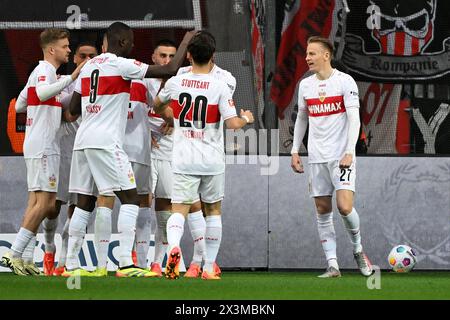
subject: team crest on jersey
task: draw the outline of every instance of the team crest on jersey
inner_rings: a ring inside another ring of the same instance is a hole
[[[39,76],[38,78],[38,82],[45,81],[46,80],[46,76]]]
[[[56,186],[56,179],[55,175],[53,175],[49,177],[49,185],[51,188],[55,188]]]
[[[130,183],[135,183],[135,179],[134,174],[132,171],[129,171],[128,174],[128,176]]]
[[[323,91],[319,91],[318,96],[319,94],[319,99],[321,102],[325,102],[324,101],[326,98],[326,92],[322,90]]]

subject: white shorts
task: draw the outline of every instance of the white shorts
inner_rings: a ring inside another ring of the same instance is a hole
[[[155,198],[171,199],[172,195],[173,174],[172,171],[171,161],[156,159],[152,158],[152,168],[151,172],[152,178],[152,192]]]
[[[135,162],[131,162],[131,165],[136,179],[136,183],[137,193],[140,195],[150,194],[151,176],[151,166]]]
[[[27,177],[28,191],[36,191],[57,192],[59,178],[60,156],[58,155],[43,155],[43,158],[37,158],[25,159],[26,166],[27,170]]]
[[[76,198],[77,200],[76,194],[70,193],[69,192],[70,167],[71,163],[71,157],[63,156],[60,159],[59,179],[58,186],[57,195],[56,199],[68,205],[76,204]]]
[[[74,150],[73,153],[70,174],[69,192],[78,193],[88,195],[96,195],[96,191],[95,186],[97,186],[99,195],[111,195],[112,192],[117,191],[135,189],[136,187],[135,177],[127,155],[120,147],[117,146],[113,149],[92,149]]]
[[[356,170],[355,160],[349,169],[339,169],[339,160],[335,160],[327,163],[313,163],[309,164],[310,173],[309,178],[309,191],[311,197],[328,196],[332,196],[335,189],[336,190],[350,190],[355,192]]]
[[[224,198],[225,176],[224,174],[216,175],[189,175],[173,173],[173,178],[172,203],[192,204],[199,201],[201,195],[201,201],[205,203],[214,203],[220,201]]]

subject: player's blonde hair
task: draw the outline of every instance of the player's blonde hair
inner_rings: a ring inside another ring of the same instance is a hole
[[[330,56],[333,56],[334,51],[334,47],[332,42],[328,39],[323,37],[317,36],[312,36],[308,38],[307,43],[307,44],[314,43],[320,43],[330,54]]]
[[[40,35],[40,47],[43,49],[47,47],[48,45],[53,43],[61,39],[69,38],[70,34],[68,30],[56,28],[46,28]]]

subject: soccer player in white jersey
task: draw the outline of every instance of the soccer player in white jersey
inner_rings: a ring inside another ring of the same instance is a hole
[[[133,80],[131,85],[130,94],[130,99],[124,143],[124,150],[127,154],[131,163],[136,179],[137,191],[139,198],[139,213],[137,218],[136,231],[136,238],[135,242],[137,265],[142,268],[147,268],[147,256],[150,244],[151,226],[151,215],[150,211],[151,199],[151,170],[150,147],[150,126],[148,120],[148,115],[150,111],[148,104],[145,103],[148,98],[142,90],[143,80]]]
[[[300,82],[298,93],[298,114],[295,125],[292,151],[291,166],[294,171],[303,174],[304,170],[299,151],[306,129],[309,122],[308,147],[308,159],[310,174],[310,194],[314,199],[317,212],[317,223],[319,236],[328,264],[326,272],[318,277],[327,278],[341,276],[336,255],[336,236],[333,222],[332,201],[333,190],[336,190],[336,198],[337,206],[353,245],[353,254],[361,273],[365,276],[371,276],[373,267],[364,252],[361,244],[360,223],[358,214],[353,206],[353,198],[355,190],[356,170],[355,148],[359,132],[359,105],[358,88],[353,78],[349,75],[332,68],[330,61],[333,54],[333,45],[328,39],[314,36],[308,39],[306,61],[313,74]]]
[[[201,268],[205,255],[205,233],[208,222],[211,218],[206,221],[203,215],[202,209],[204,209],[204,205],[200,201],[193,204],[188,215],[187,219],[192,238],[193,238],[194,244],[193,256],[189,267],[187,271],[184,275],[184,277],[191,278],[196,278],[201,276]],[[221,68],[214,63],[211,63],[210,75],[225,82],[228,86],[232,96],[233,95],[236,87],[236,79],[231,73]],[[179,68],[177,75],[187,73],[192,71],[192,66]],[[214,272],[220,276],[221,271],[216,261],[214,264]],[[209,34],[205,32],[206,36],[211,34]],[[215,38],[211,36],[212,41]]]
[[[69,226],[69,240],[65,276],[79,275],[90,276],[89,272],[79,267],[78,254],[82,245],[90,215],[95,205],[94,186],[98,187],[99,194],[103,195],[113,192],[117,195],[121,202],[118,220],[119,242],[119,268],[116,277],[150,277],[156,274],[137,267],[133,264],[131,253],[135,237],[136,221],[139,209],[139,201],[136,189],[135,177],[126,153],[122,150],[126,126],[131,80],[147,77],[162,77],[174,74],[183,62],[187,44],[195,33],[191,31],[186,34],[180,46],[180,51],[167,66],[151,66],[132,59],[126,59],[133,47],[134,38],[132,29],[124,23],[116,22],[108,26],[103,45],[104,53],[90,60],[83,69],[77,82],[70,105],[70,112],[75,120],[82,112],[82,121],[76,135],[71,168],[69,191],[77,193],[77,204]]]
[[[40,45],[43,51],[44,58],[31,74],[25,87],[21,92],[16,103],[16,110],[20,112],[26,110],[27,114],[26,129],[24,145],[24,154],[27,170],[27,180],[29,195],[28,203],[23,220],[22,225],[10,250],[4,254],[1,261],[3,266],[8,266],[17,275],[40,274],[39,270],[34,264],[32,259],[36,241],[36,233],[41,222],[47,217],[53,217],[55,213],[55,207],[56,195],[59,178],[60,151],[59,140],[57,133],[60,127],[62,115],[62,109],[59,95],[64,88],[69,85],[78,77],[80,70],[84,63],[80,64],[70,76],[57,80],[56,70],[63,64],[68,62],[70,52],[69,45],[69,32],[62,29],[50,28],[43,31],[40,35]]]
[[[43,262],[43,270],[45,275],[50,275],[59,276],[65,271],[65,265],[68,241],[68,230],[71,217],[75,208],[76,200],[75,194],[69,192],[69,182],[70,166],[73,148],[76,132],[80,124],[81,118],[74,122],[69,122],[63,121],[59,130],[61,155],[60,160],[60,176],[56,201],[56,213],[59,214],[62,205],[67,204],[67,218],[61,234],[62,244],[57,267],[54,266],[55,249],[54,237],[58,222],[57,218],[51,219],[47,218],[42,222],[45,242],[45,252]],[[90,42],[80,42],[76,48],[73,60],[76,67],[88,58],[92,58],[98,55],[97,49],[94,43]],[[75,86],[75,81],[61,92],[61,102],[64,109],[68,109],[71,97]]]
[[[155,112],[160,114],[168,108],[167,103],[170,101],[174,119],[174,135],[172,161],[173,175],[172,200],[172,213],[167,223],[167,236],[169,248],[165,274],[167,279],[177,279],[179,275],[179,266],[181,258],[180,241],[183,234],[185,218],[192,204],[199,201],[199,193],[205,205],[205,213],[211,220],[211,224],[207,226],[205,235],[206,241],[206,259],[201,278],[210,280],[221,279],[212,269],[220,246],[222,232],[221,215],[221,201],[224,195],[224,182],[225,156],[223,146],[223,121],[229,129],[240,129],[248,123],[254,122],[252,112],[241,110],[241,117],[237,116],[233,100],[226,83],[211,76],[210,72],[215,45],[210,35],[205,32],[199,32],[191,41],[188,46],[188,59],[192,59],[192,72],[171,78],[166,83],[164,88],[155,99]]]
[[[151,78],[133,82],[132,91],[143,108],[150,108],[148,111],[148,123],[151,130],[153,143],[151,149],[151,174],[152,192],[155,197],[155,210],[156,222],[155,245],[155,258],[150,266],[150,270],[160,276],[162,276],[161,264],[164,256],[167,243],[165,232],[166,221],[170,215],[170,190],[171,182],[170,178],[172,173],[170,165],[172,145],[172,140],[170,135],[164,135],[160,133],[160,127],[164,120],[153,112],[150,107],[157,94],[162,87],[162,79]],[[176,45],[173,41],[166,39],[159,40],[152,55],[152,60],[155,65],[165,65],[169,63],[175,55],[177,50]],[[149,241],[150,224],[150,219],[143,218],[140,227],[138,222],[136,236],[137,260],[143,262],[147,255],[143,256],[144,252],[148,253],[148,246],[145,246],[145,240]],[[140,237],[138,234],[139,228],[141,232]]]

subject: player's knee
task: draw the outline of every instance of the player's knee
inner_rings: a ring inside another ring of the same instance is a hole
[[[129,190],[125,190],[116,192],[116,194],[121,202],[122,205],[127,204],[129,204],[139,206],[140,203],[136,188]]]
[[[326,214],[332,212],[332,206],[324,203],[325,204],[316,204],[316,209],[318,214]]]
[[[81,195],[79,193],[77,203],[77,207],[85,211],[91,212],[94,210],[95,206],[96,197],[91,196]]]
[[[339,204],[338,202],[337,206],[340,213],[340,214],[345,216],[351,213],[352,211],[352,205],[350,204]]]

